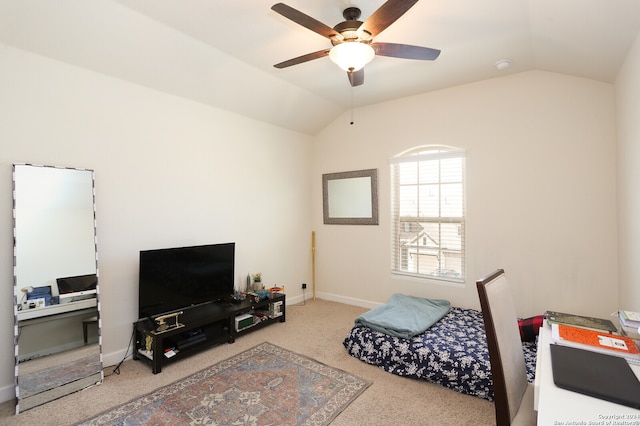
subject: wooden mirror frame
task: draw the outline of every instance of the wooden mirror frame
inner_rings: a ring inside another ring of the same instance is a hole
[[[323,186],[323,208],[324,224],[359,225],[378,225],[378,202],[377,179],[377,169],[367,169],[363,170],[323,174],[322,178]],[[337,184],[341,188],[336,188]]]

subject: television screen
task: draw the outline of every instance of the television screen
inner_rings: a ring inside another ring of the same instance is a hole
[[[192,306],[212,301],[224,300],[233,294],[234,286],[234,269],[235,243],[227,243],[199,246],[161,249],[140,251],[139,288],[139,318],[154,316],[183,309]]]

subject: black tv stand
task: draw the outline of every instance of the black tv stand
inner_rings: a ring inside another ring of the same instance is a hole
[[[184,308],[177,318],[167,319],[167,327],[159,327],[158,322],[151,318],[140,319],[134,323],[135,343],[133,359],[143,361],[150,365],[154,374],[160,373],[163,364],[184,358],[192,353],[225,343],[234,343],[237,337],[276,322],[285,322],[285,294],[275,293],[268,298],[256,302],[252,295],[238,303],[224,302],[216,302]]]

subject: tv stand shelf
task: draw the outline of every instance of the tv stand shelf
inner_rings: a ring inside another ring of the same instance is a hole
[[[224,343],[234,343],[237,337],[276,322],[285,322],[285,295],[281,293],[275,293],[266,299],[255,302],[251,296],[237,303],[221,302],[212,302],[183,309],[176,321],[182,326],[176,327],[174,318],[167,321],[170,326],[166,330],[159,332],[157,322],[151,318],[140,319],[134,323],[135,342],[136,344],[132,359],[140,360],[149,364],[154,374],[160,373],[163,365],[183,358],[191,353],[209,348]],[[247,320],[243,323],[244,327],[236,327],[236,318],[243,315],[251,319],[250,324],[246,325]]]

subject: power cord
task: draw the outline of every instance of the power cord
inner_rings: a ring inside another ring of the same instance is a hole
[[[135,334],[135,329],[132,333],[131,337],[128,344],[127,349],[123,358],[114,368],[111,374],[106,375],[104,376],[105,378],[110,376],[114,374],[119,375],[120,373],[120,368],[121,366],[129,355],[129,352],[132,346]],[[130,353],[133,354],[133,352]]]
[[[302,295],[303,299],[302,302],[297,303],[295,304],[287,305],[287,308],[292,307],[301,307],[306,305],[306,291],[307,287],[306,283],[303,283],[302,286]]]

